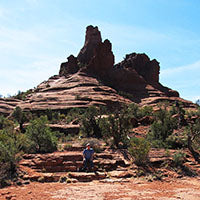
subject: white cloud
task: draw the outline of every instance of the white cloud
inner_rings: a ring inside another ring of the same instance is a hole
[[[188,99],[193,102],[196,103],[196,101],[200,99],[200,96],[185,96],[186,99]]]
[[[167,86],[178,91],[180,94],[180,96],[186,99],[190,100],[194,102],[197,100],[200,93],[200,67],[200,60],[188,65],[171,68],[163,70],[161,70],[160,78],[162,83]]]
[[[176,67],[174,68],[170,68],[162,70],[161,71],[161,75],[163,76],[167,76],[180,73],[186,72],[195,71],[200,74],[199,71],[200,73],[200,60],[198,61],[197,61],[194,63],[188,65]]]

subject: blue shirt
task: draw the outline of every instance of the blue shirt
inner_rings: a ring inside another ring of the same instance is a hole
[[[94,154],[94,150],[91,148],[89,149],[85,149],[83,152],[84,157],[87,159],[91,159],[93,154]]]

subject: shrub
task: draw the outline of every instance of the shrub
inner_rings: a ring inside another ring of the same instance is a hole
[[[98,153],[102,152],[101,145],[99,140],[95,138],[88,138],[90,139],[85,139],[82,144],[84,147],[89,143],[90,145],[96,153]]]
[[[188,129],[189,133],[190,134],[191,134],[192,141],[192,145],[195,150],[200,150],[200,119],[198,120],[192,125],[191,126],[189,130]]]
[[[134,160],[137,165],[141,165],[145,164],[148,160],[148,156],[150,149],[150,144],[146,139],[142,138],[138,138],[134,137],[135,138],[131,138],[130,143],[130,147],[128,149],[130,153],[134,158]]]
[[[121,143],[123,147],[127,147],[129,145],[129,141],[127,137],[128,136],[129,130],[131,127],[130,118],[130,114],[129,116],[128,111],[126,108],[116,112],[115,113],[110,115],[106,118],[102,118],[100,121],[100,126],[102,134],[104,139],[107,140],[112,138],[112,144],[110,145],[114,146],[113,145],[118,148],[120,147],[120,145]]]
[[[13,129],[14,128],[14,124],[13,121],[10,120],[1,115],[0,118],[0,130],[6,128],[7,129],[11,129],[9,128]]]
[[[129,105],[127,108],[128,115],[131,117],[137,118],[137,119],[141,118],[145,116],[149,116],[152,115],[153,108],[149,106],[145,106],[141,108],[136,104],[134,103],[130,104]]]
[[[169,136],[166,140],[166,143],[169,148],[175,149],[180,148],[178,149],[182,148],[187,147],[187,135],[183,132],[182,132],[177,135],[173,135],[173,134]]]
[[[177,166],[182,166],[185,160],[186,154],[184,152],[180,151],[176,152],[173,156],[173,161],[176,167]]]
[[[47,117],[42,116],[42,117],[39,118],[31,121],[29,126],[27,128],[25,133],[30,141],[30,146],[29,144],[28,151],[31,153],[43,153],[52,152],[56,150],[57,150],[57,138],[55,135],[47,125],[48,122]]]
[[[33,92],[32,89],[30,89],[25,92],[18,91],[18,94],[14,96],[13,97],[20,100],[25,100],[27,96]]]
[[[81,108],[74,108],[70,109],[70,110],[67,114],[66,119],[67,117],[66,122],[67,123],[69,123],[75,119],[78,119],[76,118],[80,119],[83,114],[85,113],[85,109]]]
[[[139,106],[137,104],[133,103],[129,105],[127,109],[128,113],[131,117],[140,118],[140,113]]]
[[[99,116],[99,111],[94,107],[89,107],[81,117],[81,131],[88,137],[94,137],[101,138],[102,136],[101,130],[99,126],[99,121],[98,121],[100,117]]]
[[[63,150],[68,150],[72,148],[72,144],[65,144],[63,148],[65,149]]]
[[[6,118],[2,115],[0,115],[0,130],[4,128],[5,124],[5,122]]]
[[[190,124],[190,126],[186,129],[188,129],[188,133],[187,135],[188,137],[187,142],[188,148],[192,154],[195,160],[199,163],[200,163],[200,152],[199,154],[200,146],[199,148],[200,144],[200,119],[198,119],[194,124]]]
[[[153,144],[156,144],[156,146],[153,145],[154,147],[158,147],[157,145],[159,144],[159,148],[160,147],[164,147],[168,145],[167,144],[166,140],[171,134],[172,136],[173,131],[177,126],[176,120],[171,118],[170,112],[165,109],[160,108],[160,109],[155,115],[155,119],[156,119],[152,125],[147,137],[149,140],[153,142]],[[156,141],[158,142],[155,142]]]
[[[62,119],[60,118],[61,114],[57,111],[52,111],[51,109],[47,109],[45,112],[46,115],[48,120],[52,123],[56,123],[60,121]]]
[[[23,129],[23,125],[27,120],[27,116],[26,115],[19,106],[17,106],[12,114],[12,115],[17,122],[19,123],[21,132],[25,131]]]
[[[172,121],[168,118],[166,118],[163,120],[163,124],[161,121],[156,121],[152,124],[151,128],[151,132],[152,131],[155,138],[155,139],[159,139],[160,140],[165,141],[167,137],[173,133],[174,126]]]
[[[25,146],[27,139],[25,135],[20,133],[16,133],[14,129],[14,127],[12,123],[10,123],[10,126],[8,126],[2,130],[0,132],[0,187],[5,186],[7,181],[7,180],[11,179],[16,176],[16,169],[17,165],[25,148]]]
[[[173,106],[169,109],[171,110],[169,111],[171,116],[177,114],[178,113],[177,109],[175,105],[171,105]]]

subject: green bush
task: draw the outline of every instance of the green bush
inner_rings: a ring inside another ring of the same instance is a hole
[[[55,135],[47,125],[48,121],[46,116],[42,116],[39,118],[31,121],[29,126],[27,128],[25,133],[30,141],[29,147],[28,148],[28,152],[33,153],[45,153],[52,152],[56,150],[57,150],[57,138]]]
[[[5,129],[3,128],[10,129],[10,128],[13,129],[14,128],[14,124],[13,121],[10,120],[1,115],[0,116],[0,130]]]
[[[32,89],[30,89],[25,92],[18,91],[18,94],[14,96],[13,97],[20,100],[26,100],[26,97],[33,92]]]
[[[86,111],[86,109],[82,108],[72,108],[72,110],[71,108],[67,114],[66,119],[66,123],[70,123],[72,121],[76,119],[79,119],[80,122],[81,117]]]
[[[171,105],[173,106],[169,109],[171,110],[169,111],[171,116],[177,114],[178,112],[178,111],[175,105]]]
[[[6,119],[3,115],[0,115],[0,130],[4,128],[5,127],[5,123]]]
[[[99,126],[99,121],[100,117],[99,114],[100,114],[96,107],[89,107],[81,117],[81,130],[85,135],[87,137],[94,137],[101,138],[102,136],[101,130]]]
[[[131,104],[129,104],[127,108],[126,108],[129,116],[132,117],[139,119],[145,116],[151,116],[153,112],[153,108],[149,106],[139,107],[137,104],[133,103]]]
[[[96,153],[98,153],[102,152],[102,150],[100,140],[99,140],[95,138],[87,138],[89,139],[84,139],[84,142],[83,140],[82,144],[85,148],[88,143],[90,144],[90,145]]]
[[[160,109],[155,115],[155,120],[151,127],[147,137],[152,143],[154,147],[167,147],[167,143],[166,141],[169,136],[172,135],[173,131],[177,126],[177,124],[176,120],[172,118],[170,112],[165,109],[160,108]]]
[[[185,160],[186,154],[184,152],[180,151],[176,152],[173,156],[173,161],[176,167],[177,166],[182,166]]]
[[[191,126],[186,127],[186,129],[187,133],[191,135],[192,146],[194,149],[195,150],[200,151],[200,117],[195,123],[190,125]]]
[[[25,135],[20,133],[16,133],[14,129],[14,127],[12,123],[10,123],[10,126],[5,126],[7,127],[0,131],[0,187],[5,186],[7,181],[7,180],[11,179],[16,176],[16,169],[18,162],[20,159],[22,154],[25,149],[25,144],[27,143],[27,139]]]
[[[108,140],[112,139],[111,141],[111,145],[116,147],[118,148],[122,146],[122,147],[126,147],[129,145],[129,141],[127,137],[129,133],[131,127],[130,118],[130,114],[129,116],[128,111],[126,108],[118,111],[113,114],[111,114],[107,117],[101,118],[99,124],[104,140]]]
[[[134,137],[135,138],[131,138],[130,143],[130,147],[128,148],[129,152],[134,158],[134,160],[137,165],[141,165],[145,164],[148,160],[148,156],[150,149],[150,144],[146,139],[142,138],[138,138]]]
[[[173,134],[169,136],[166,140],[167,147],[170,148],[174,149],[187,147],[187,134],[186,136],[185,132],[182,132],[177,135],[173,135]]]
[[[55,123],[59,123],[57,122],[61,121],[61,116],[60,112],[51,110],[52,109],[48,109],[45,111],[45,115],[47,116],[48,121],[49,121],[54,124]],[[63,118],[63,115],[62,116]]]
[[[15,120],[19,123],[21,132],[24,132],[23,125],[27,120],[27,116],[18,105],[14,110],[12,114],[12,116],[14,119]]]
[[[63,148],[64,150],[68,150],[72,148],[72,144],[65,144]]]

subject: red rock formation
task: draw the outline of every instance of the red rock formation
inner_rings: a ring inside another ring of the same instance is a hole
[[[102,43],[102,40],[100,30],[99,32],[98,27],[94,27],[90,25],[86,29],[86,33],[84,46],[81,50],[77,57],[80,63],[86,63],[88,64],[93,56],[94,56],[94,51],[97,46]]]
[[[79,68],[77,62],[77,58],[72,55],[71,55],[67,58],[68,60],[68,62],[62,63],[60,67],[59,75],[61,76],[65,76],[70,74],[74,74],[74,73],[78,72]]]
[[[7,115],[9,115],[14,109],[16,107],[20,104],[21,101],[17,99],[11,98],[0,98],[0,114]]]
[[[118,106],[123,103],[129,103],[132,101],[141,105],[155,105],[159,102],[164,100],[170,102],[181,101],[185,107],[194,107],[193,103],[180,98],[178,92],[163,86],[159,81],[159,73],[160,67],[158,61],[152,60],[145,54],[138,54],[134,53],[126,55],[125,59],[121,62],[115,65],[114,64],[114,56],[112,50],[112,45],[109,40],[102,41],[101,34],[97,27],[88,26],[86,30],[85,42],[83,47],[77,57],[69,56],[67,62],[61,64],[59,75],[51,77],[48,81],[45,81],[40,84],[27,96],[26,100],[22,101],[7,99],[0,99],[0,113],[8,115],[13,111],[16,106],[19,106],[26,111],[38,112],[48,109],[63,111],[76,107],[87,107],[93,105],[104,105],[109,107]],[[129,99],[123,97],[116,93],[119,91]]]
[[[148,82],[152,83],[157,82],[159,82],[159,72],[160,68],[159,63],[155,59],[151,61],[147,55],[145,54],[139,54],[133,53],[131,54],[127,54],[124,60],[115,66],[117,68],[129,68],[133,69]]]
[[[87,72],[92,72],[100,76],[103,76],[107,74],[109,70],[110,70],[113,68],[114,62],[114,56],[112,50],[112,45],[109,40],[105,40],[104,42],[99,44],[94,50],[94,54],[91,60],[87,66],[86,65]]]

